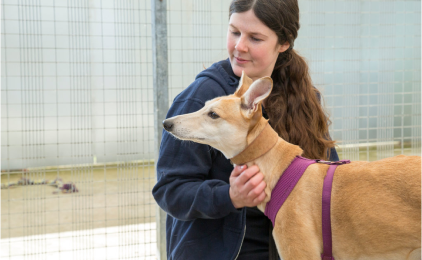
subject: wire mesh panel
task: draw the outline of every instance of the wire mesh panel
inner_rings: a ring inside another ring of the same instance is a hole
[[[188,0],[168,0],[167,20],[168,24],[169,62],[169,101],[172,102],[175,96],[194,81],[197,74],[214,63],[228,57],[225,43],[228,21],[228,14],[229,2],[220,0],[216,1]]]
[[[299,1],[301,10],[301,27],[295,48],[308,59],[315,86],[322,91],[332,122],[330,132],[333,139],[337,141],[340,158],[355,160],[375,160],[400,154],[413,154],[420,155],[420,136],[421,56],[421,40],[420,1]]]
[[[150,1],[128,1],[72,0],[66,1],[30,0],[6,1],[2,2],[2,130],[1,251],[2,259],[155,259],[155,205],[150,192],[155,181],[153,165],[153,123]]]

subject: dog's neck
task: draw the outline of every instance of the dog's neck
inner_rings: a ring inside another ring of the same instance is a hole
[[[266,120],[264,120],[254,126],[250,132],[247,137],[247,141],[248,145],[244,150],[237,155],[231,158],[232,163],[237,165],[241,165],[246,163],[251,162],[262,156],[274,147],[278,140],[278,135],[271,127]]]
[[[282,174],[296,157],[302,155],[303,151],[299,146],[291,144],[282,139],[278,135],[268,124],[267,119],[261,118],[248,134],[247,141],[248,145],[246,149],[239,154],[239,161],[246,163],[249,167],[256,164],[264,175],[264,179],[267,185],[265,189],[266,197],[264,201],[257,207],[264,212],[266,204],[271,199],[271,192],[274,188]],[[235,159],[237,162],[236,156],[231,159],[235,164],[238,164],[232,160]]]

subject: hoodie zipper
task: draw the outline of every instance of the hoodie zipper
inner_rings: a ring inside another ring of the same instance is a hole
[[[236,260],[238,257],[240,253],[242,247],[246,232],[246,225],[245,223],[244,231],[240,247],[238,252],[234,260]]]

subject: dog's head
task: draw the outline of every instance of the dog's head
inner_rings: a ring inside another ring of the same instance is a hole
[[[233,95],[222,97],[218,97],[212,100],[206,102],[204,107],[198,111],[193,113],[176,116],[163,121],[164,129],[180,140],[186,140],[209,145],[221,151],[227,158],[231,158],[242,151],[247,145],[247,135],[249,131],[262,117],[262,112],[261,103],[271,92],[273,84],[271,77],[266,77],[259,79],[254,82],[243,73],[238,88]]]

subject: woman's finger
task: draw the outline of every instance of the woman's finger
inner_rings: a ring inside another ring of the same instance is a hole
[[[230,177],[237,177],[248,167],[245,165],[236,165],[231,173]]]
[[[242,184],[243,184],[247,183],[250,179],[258,173],[259,173],[259,168],[255,165],[247,169],[242,172],[239,176],[237,181]]]

